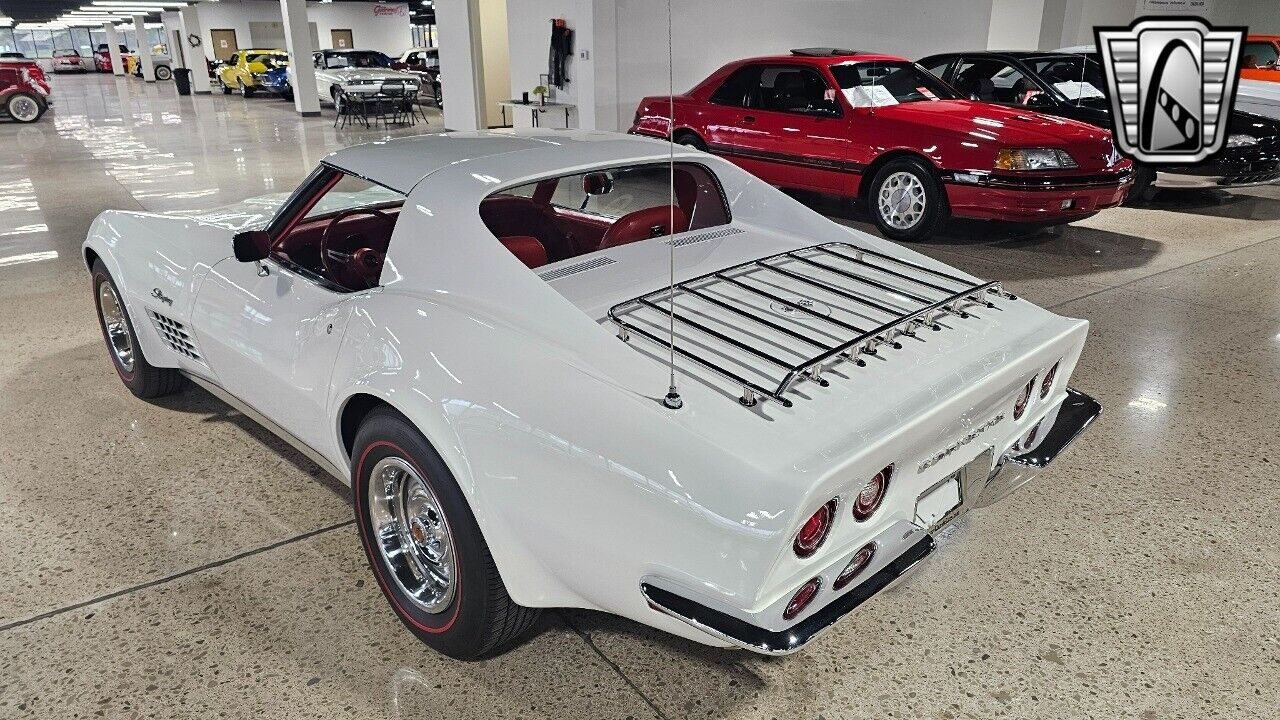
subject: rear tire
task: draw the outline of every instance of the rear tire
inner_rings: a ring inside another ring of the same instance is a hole
[[[903,157],[889,161],[874,176],[866,196],[868,209],[876,225],[887,238],[900,241],[916,241],[928,238],[949,215],[942,187],[931,168],[919,159]]]
[[[444,655],[463,660],[475,660],[499,653],[516,643],[541,614],[538,609],[521,607],[511,600],[468,503],[444,461],[420,432],[404,417],[388,407],[372,411],[357,431],[352,454],[353,502],[362,545],[378,583],[397,616],[422,641]]]
[[[674,140],[676,144],[687,146],[704,152],[708,151],[708,146],[702,138],[695,133],[690,131],[680,131],[676,133]]]
[[[242,97],[246,99],[251,98],[254,94],[254,88],[246,86],[242,80],[238,80],[239,89]]]
[[[162,65],[155,68],[155,76],[157,80],[167,81],[172,79],[172,70],[167,66]]]
[[[92,271],[92,278],[95,302],[103,335],[111,361],[125,386],[138,398],[154,398],[174,393],[183,387],[185,379],[178,370],[170,368],[158,368],[148,363],[141,350],[135,330],[119,291],[110,275],[101,261],[95,261]]]

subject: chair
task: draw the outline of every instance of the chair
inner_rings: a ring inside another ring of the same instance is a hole
[[[345,127],[348,122],[361,121],[367,129],[369,127],[366,98],[362,94],[345,92],[340,87],[335,94],[336,115],[333,127]]]
[[[398,81],[391,81],[382,83],[380,94],[373,99],[375,117],[381,120],[384,124],[401,123],[404,114],[403,109],[406,93],[405,83]]]

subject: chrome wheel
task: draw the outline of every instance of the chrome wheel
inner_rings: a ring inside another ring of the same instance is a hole
[[[127,373],[132,372],[134,368],[134,352],[123,308],[115,291],[110,282],[102,282],[99,287],[98,298],[103,325],[112,351],[121,368]]]
[[[10,99],[8,106],[8,111],[13,118],[21,122],[33,122],[40,116],[40,107],[38,102],[33,98],[24,94],[19,94]]]
[[[399,457],[387,457],[375,464],[370,478],[367,502],[374,542],[392,578],[414,605],[428,613],[440,613],[448,607],[455,594],[456,565],[453,538],[446,518],[438,500],[428,484],[409,463]]]
[[[924,186],[912,172],[900,171],[892,174],[880,185],[878,196],[878,210],[885,223],[898,230],[907,230],[916,225],[924,215],[927,200]]]

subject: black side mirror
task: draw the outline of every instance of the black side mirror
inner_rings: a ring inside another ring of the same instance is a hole
[[[233,236],[233,247],[235,258],[241,262],[259,262],[268,257],[271,249],[271,236],[264,230],[250,230],[238,233]]]
[[[1026,103],[1027,107],[1048,107],[1053,105],[1054,103],[1053,99],[1043,92],[1039,92],[1027,98]]]
[[[604,195],[612,192],[613,186],[613,182],[612,178],[609,174],[602,172],[594,172],[583,175],[583,187],[584,193],[588,196]]]

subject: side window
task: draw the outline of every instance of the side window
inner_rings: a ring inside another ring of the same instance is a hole
[[[764,69],[761,74],[760,87],[763,109],[781,112],[816,115],[840,115],[840,110],[835,98],[835,92],[823,78],[811,68],[795,66],[772,66]]]
[[[1011,64],[1001,60],[985,59],[964,59],[959,64],[954,84],[964,95],[986,102],[1022,105],[1033,105],[1038,102],[1032,99],[1042,92],[1039,86]]]
[[[546,179],[493,194],[480,203],[480,217],[498,241],[531,268],[626,244],[729,223],[729,211],[717,178],[704,165],[680,161],[672,170],[663,162],[612,168]]]
[[[309,183],[323,183],[313,191],[321,194],[291,198],[289,205],[301,203],[302,216],[289,221],[279,220],[287,225],[275,240],[273,254],[277,260],[304,271],[314,279],[336,290],[354,292],[378,285],[389,242],[405,198],[401,194],[357,177],[339,173],[331,186],[333,174],[313,176]]]
[[[760,107],[760,78],[762,70],[761,66],[748,65],[733,72],[712,95],[710,101],[716,104],[739,107],[756,108]]]
[[[947,71],[952,63],[952,58],[945,58],[933,61],[930,65],[924,66],[931,74],[941,79],[945,79]]]
[[[1244,62],[1240,65],[1245,68],[1263,68],[1276,66],[1278,57],[1276,46],[1270,43],[1258,42],[1247,42],[1243,48]]]

